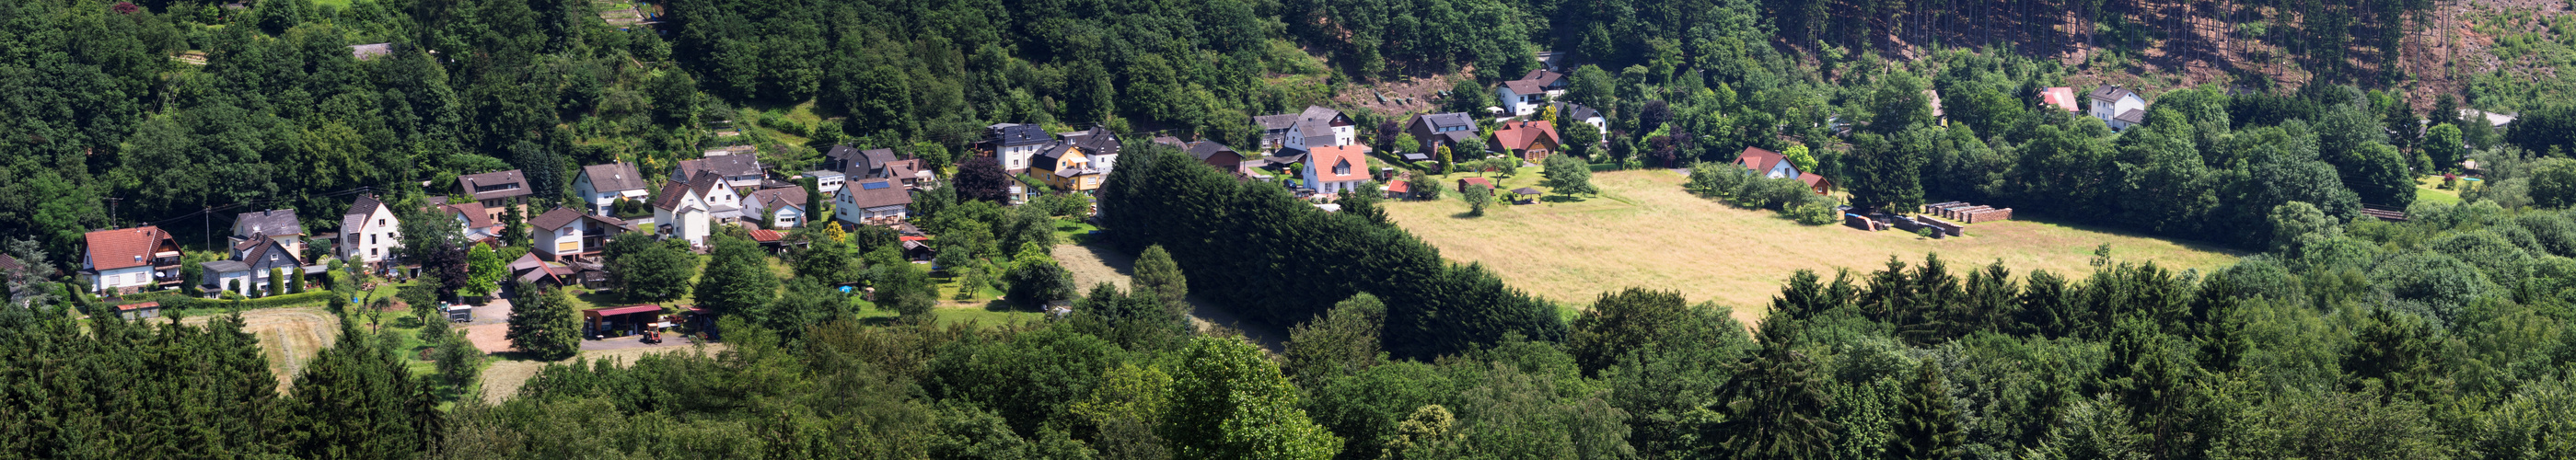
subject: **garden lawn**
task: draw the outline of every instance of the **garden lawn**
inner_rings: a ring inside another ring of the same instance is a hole
[[[2442,189],[2438,188],[2442,181],[2442,176],[2434,175],[2420,177],[2416,179],[2417,187],[2417,201],[2444,204],[2457,204],[2462,202],[2457,189]]]
[[[1457,263],[1479,263],[1499,274],[1510,286],[1581,309],[1602,293],[1629,287],[1677,290],[1693,301],[1712,300],[1733,308],[1738,319],[1753,323],[1794,270],[1813,269],[1829,280],[1835,268],[1851,268],[1857,277],[1884,266],[1891,255],[1913,265],[1930,253],[1940,253],[1956,274],[2000,260],[2018,276],[2039,268],[2076,278],[2088,274],[2096,245],[2109,244],[2114,260],[2155,262],[2166,267],[2208,269],[2234,261],[2232,252],[2201,245],[2131,235],[2094,228],[2030,221],[1993,222],[1967,225],[1967,237],[1933,240],[1898,231],[1867,232],[1836,225],[1805,227],[1773,211],[1740,209],[1682,191],[1683,176],[1667,169],[1596,173],[1593,181],[1603,195],[1578,202],[1491,206],[1484,217],[1464,217],[1468,207],[1453,195],[1443,200],[1390,202],[1386,208],[1392,220],[1442,251],[1444,258]],[[1533,170],[1504,183],[1510,187],[1537,180]]]

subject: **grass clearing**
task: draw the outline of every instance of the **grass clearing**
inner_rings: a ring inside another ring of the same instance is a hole
[[[2444,189],[2438,188],[2442,182],[2442,176],[2435,175],[2416,178],[2417,188],[2417,201],[2442,204],[2459,204],[2462,200],[2457,189]]]
[[[303,307],[247,310],[240,312],[244,322],[243,331],[256,337],[273,373],[278,380],[278,390],[286,391],[305,364],[322,350],[335,344],[339,331],[339,321],[336,316],[320,308]],[[192,316],[180,320],[183,325],[203,327],[212,316]]]
[[[2073,276],[2089,273],[2095,245],[2110,244],[2115,260],[2152,261],[2168,267],[2206,269],[2233,261],[2235,254],[2215,247],[2136,236],[2096,228],[2023,220],[1969,225],[1966,238],[1933,240],[1898,231],[1866,232],[1839,226],[1803,226],[1768,210],[1744,210],[1682,191],[1683,177],[1667,169],[1596,173],[1593,181],[1604,193],[1584,201],[1490,206],[1485,217],[1464,217],[1467,206],[1457,199],[1392,202],[1385,207],[1393,220],[1437,248],[1452,262],[1484,264],[1517,289],[1580,308],[1604,292],[1631,287],[1677,290],[1692,300],[1712,300],[1735,308],[1738,319],[1752,322],[1795,269],[1812,269],[1828,275],[1838,267],[1864,272],[1883,266],[1891,255],[1910,263],[1919,263],[1927,253],[1939,253],[1958,272],[1999,260],[2019,275],[2040,269]],[[1505,185],[1536,180],[1534,172],[1505,181]]]

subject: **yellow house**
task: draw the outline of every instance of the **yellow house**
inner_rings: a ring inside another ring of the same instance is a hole
[[[1038,153],[1031,160],[1030,173],[1053,187],[1080,192],[1086,192],[1098,189],[1104,175],[1100,169],[1094,167],[1093,161],[1082,148],[1067,144],[1053,146]]]

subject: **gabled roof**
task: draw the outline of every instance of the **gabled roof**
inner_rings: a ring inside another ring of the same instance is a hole
[[[898,183],[883,179],[870,179],[854,182],[844,188],[844,194],[849,197],[850,204],[862,208],[870,208],[897,205],[908,205],[912,200],[910,194]]]
[[[700,171],[711,172],[727,177],[762,174],[761,168],[755,156],[751,155],[722,155],[695,160],[684,160],[679,163],[679,177],[695,177]]]
[[[1042,128],[1036,125],[1022,124],[1003,124],[990,127],[991,141],[1002,147],[1012,147],[1047,143],[1052,140],[1050,135]]]
[[[1276,114],[1272,115],[1255,116],[1252,120],[1254,124],[1261,127],[1266,130],[1285,130],[1292,126],[1298,121],[1300,114]]]
[[[354,201],[351,207],[344,215],[342,221],[341,232],[353,235],[364,227],[366,218],[385,206],[374,195],[360,194]]]
[[[470,195],[472,200],[481,200],[516,197],[532,195],[533,191],[524,177],[521,170],[509,170],[488,173],[465,175],[458,178],[461,188],[461,192]],[[501,186],[514,185],[516,186],[487,192],[477,192],[479,188]]]
[[[1315,182],[1342,182],[1368,179],[1368,166],[1365,156],[1366,146],[1309,146],[1310,156],[1307,163],[1314,171],[1317,177],[1307,178]],[[1333,171],[1334,167],[1348,162],[1348,174],[1338,174]]]
[[[778,231],[767,229],[752,229],[747,234],[755,241],[764,243],[777,242],[783,240],[783,235]]]
[[[1220,153],[1234,153],[1240,158],[1240,152],[1217,142],[1203,140],[1189,143],[1185,150],[1197,159],[1204,161]]]
[[[2114,102],[2127,97],[2136,97],[2136,93],[2117,85],[2102,85],[2089,94],[2089,98],[2096,101]]]
[[[1386,185],[1386,191],[1392,193],[1409,193],[1409,184],[1405,181],[1399,180],[1391,182]]]
[[[1342,112],[1324,107],[1310,105],[1298,115],[1293,128],[1302,133],[1306,134],[1305,142],[1314,143],[1315,139],[1320,137],[1325,139],[1325,143],[1331,143],[1329,134],[1332,128],[1331,123],[1342,117]],[[1327,133],[1321,135],[1316,133]]]
[[[595,190],[601,192],[616,192],[645,189],[647,185],[645,179],[634,165],[630,163],[620,162],[616,163],[584,166],[582,172],[589,180]]]
[[[1767,172],[1775,168],[1786,159],[1785,155],[1756,147],[1747,147],[1739,155],[1737,162],[1758,173]]]
[[[1096,126],[1088,130],[1066,133],[1062,136],[1064,143],[1082,148],[1086,155],[1117,155],[1123,143],[1112,133],[1107,131],[1105,127]]]
[[[144,266],[148,265],[159,243],[171,237],[155,225],[135,228],[105,230],[86,233],[84,237],[87,248],[88,265],[94,270],[109,270]]]
[[[1070,144],[1057,144],[1041,150],[1032,156],[1030,164],[1032,169],[1051,170],[1058,169],[1057,162],[1069,154],[1081,154],[1081,147]]]
[[[758,190],[749,195],[748,200],[756,205],[750,207],[766,210],[772,210],[784,207],[795,207],[801,209],[805,206],[807,195],[802,187],[787,187]]]
[[[1501,85],[1507,88],[1517,95],[1526,95],[1541,94],[1545,92],[1545,86],[1537,81],[1529,80],[1514,80],[1505,82]]]
[[[273,210],[238,214],[234,226],[234,236],[248,237],[254,235],[278,236],[305,235],[294,208]]]
[[[2066,112],[2077,112],[2081,111],[2077,104],[2072,88],[2068,87],[2050,87],[2043,89],[2040,93],[2040,101],[2044,104],[2053,105]]]
[[[1426,123],[1433,132],[1441,128],[1458,127],[1473,127],[1475,123],[1472,117],[1462,112],[1427,114],[1417,116],[1416,123]]]
[[[231,273],[248,271],[250,269],[249,265],[239,261],[227,260],[218,260],[199,263],[204,270],[219,274],[224,273]]]
[[[662,191],[656,196],[654,203],[655,207],[666,210],[674,210],[683,201],[684,197],[692,195],[699,197],[702,202],[710,191],[722,184],[721,177],[714,173],[702,171],[685,182],[673,182],[666,184]]]
[[[1542,87],[1554,86],[1562,82],[1564,75],[1560,73],[1541,69],[1533,69],[1522,77],[1519,81],[1530,81],[1535,83]]]
[[[1814,173],[1808,173],[1802,172],[1798,179],[1811,189],[1817,187],[1819,183],[1830,182],[1824,177]]]
[[[920,166],[921,160],[914,159],[912,160],[902,160],[886,163],[883,167],[883,178],[902,179],[917,179],[923,171]]]
[[[439,206],[444,212],[464,215],[467,219],[467,228],[490,228],[496,225],[487,209],[478,202],[465,202],[463,203]]]
[[[2129,109],[2113,117],[2113,119],[2131,124],[2142,124],[2145,111],[2141,109]]]
[[[1546,121],[1518,121],[1505,123],[1493,133],[1499,147],[1515,150],[1529,149],[1543,139],[1554,145],[1561,145],[1561,138],[1552,124]]]
[[[559,206],[529,221],[530,225],[534,228],[550,232],[560,229],[580,219],[580,217],[588,214],[583,212]]]
[[[1584,105],[1568,103],[1563,103],[1564,108],[1560,112],[1563,120],[1580,121],[1602,116],[1598,110]]]
[[[5,271],[26,268],[26,266],[13,257],[5,254],[0,254],[0,271]]]
[[[243,253],[238,260],[242,261],[247,264],[259,262],[273,253],[280,253],[288,260],[299,266],[303,265],[299,256],[292,251],[288,250],[274,240],[260,239],[248,251]]]

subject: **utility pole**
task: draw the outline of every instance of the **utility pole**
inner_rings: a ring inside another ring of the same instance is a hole
[[[111,212],[109,216],[109,221],[108,228],[119,228],[117,221],[117,214],[118,203],[123,198],[115,197],[103,198],[111,202]]]

